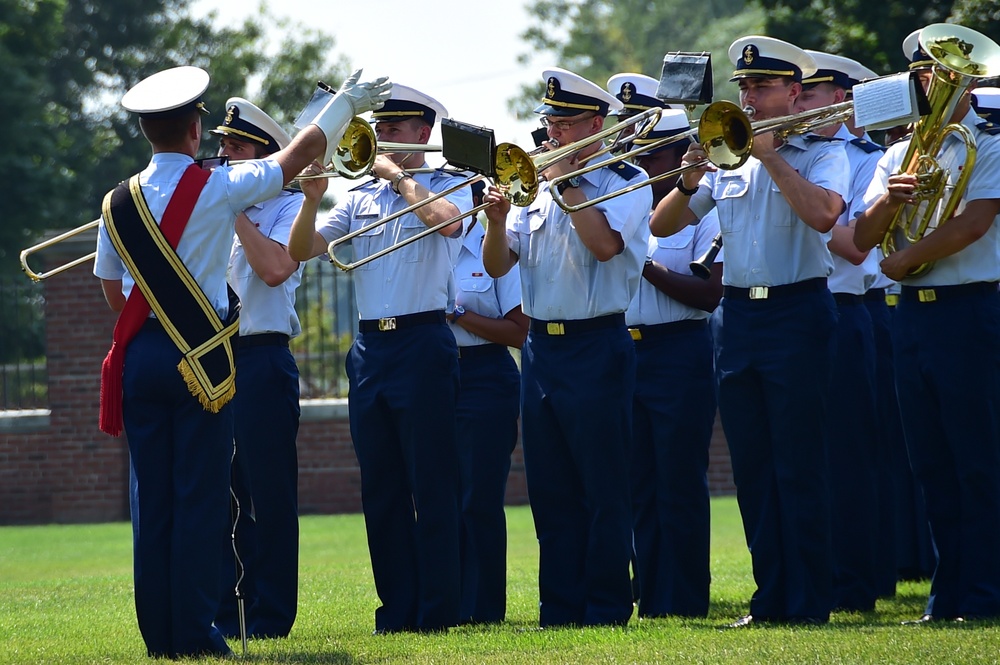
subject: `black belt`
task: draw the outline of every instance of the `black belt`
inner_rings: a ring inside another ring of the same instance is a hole
[[[359,331],[363,333],[380,332],[388,332],[417,326],[438,323],[445,324],[445,314],[443,310],[435,310],[378,319],[364,320],[359,321]]]
[[[724,286],[724,297],[733,299],[750,300],[764,300],[796,295],[823,290],[826,286],[827,282],[826,278],[814,278],[799,282],[775,286],[763,286],[746,288],[729,286]]]
[[[619,327],[624,328],[625,322],[624,312],[588,319],[557,321],[545,321],[531,318],[530,323],[530,331],[535,334],[554,336],[571,335],[601,329]]]
[[[864,303],[865,297],[864,295],[844,293],[834,293],[832,294],[837,305],[859,305]]]
[[[636,341],[657,339],[681,333],[695,330],[704,329],[707,325],[707,319],[690,319],[679,321],[648,325],[637,325],[628,329],[632,339]]]
[[[869,301],[880,303],[886,301],[886,290],[883,288],[873,288],[866,291],[864,298],[866,302]]]
[[[498,354],[502,352],[507,353],[507,347],[501,344],[487,343],[487,344],[458,347],[459,359],[466,359]]]
[[[237,348],[248,348],[262,346],[276,346],[289,347],[289,335],[281,333],[261,333],[259,334],[253,334],[245,336],[239,336],[237,340]]]
[[[907,302],[919,302],[924,303],[944,301],[971,296],[981,296],[996,295],[998,291],[998,282],[975,282],[965,284],[928,287],[901,286],[900,299]]]

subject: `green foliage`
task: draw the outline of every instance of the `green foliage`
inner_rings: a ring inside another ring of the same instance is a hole
[[[250,98],[288,128],[320,77],[335,86],[344,78],[346,67],[341,59],[331,63],[333,38],[317,30],[274,20],[263,6],[239,26],[216,26],[214,16],[198,20],[189,15],[189,0],[0,0],[0,68],[5,74],[0,93],[0,200],[4,200],[4,222],[0,227],[0,273],[17,272],[16,255],[46,230],[71,228],[96,217],[104,192],[148,163],[149,147],[138,131],[138,125],[117,103],[123,92],[143,78],[159,70],[183,64],[202,66],[213,76],[205,104],[213,113],[203,121],[206,130],[220,124],[225,113],[225,100],[234,95]],[[263,25],[276,24],[297,38],[286,39],[274,55],[265,48]],[[202,156],[214,154],[217,145],[211,137],[203,141]]]
[[[750,564],[734,497],[712,499],[711,607],[708,619],[631,620],[627,628],[593,628],[538,631],[537,547],[528,506],[508,507],[508,612],[505,624],[454,628],[446,634],[370,636],[377,602],[371,572],[362,515],[314,516],[300,518],[299,610],[296,623],[288,639],[250,641],[247,654],[252,663],[427,663],[467,665],[474,663],[609,665],[620,663],[886,663],[905,664],[995,662],[1000,622],[984,621],[916,627],[898,625],[901,620],[919,616],[928,592],[927,582],[899,584],[895,598],[879,600],[876,612],[867,614],[835,613],[829,625],[812,627],[775,626],[724,632],[717,628],[745,611],[753,587]],[[127,523],[95,525],[0,528],[0,652],[5,663],[132,663],[145,661],[143,644],[135,622],[131,573],[131,529]]]
[[[1000,41],[1000,25],[996,20],[1000,15],[1000,0],[935,0],[919,2],[904,0],[885,0],[878,2],[859,0],[758,0],[768,11],[766,34],[789,41],[803,47],[835,53],[858,60],[882,75],[903,71],[908,64],[901,47],[904,38],[913,31],[931,23],[944,22],[958,23],[979,31],[996,41]]]
[[[726,84],[731,73],[727,50],[735,35],[756,33],[762,29],[764,16],[758,5],[737,0],[706,0],[695,5],[678,0],[538,0],[527,7],[533,24],[521,35],[533,54],[547,53],[552,55],[551,62],[574,72],[602,86],[615,73],[632,71],[659,78],[664,54],[669,51],[711,51],[717,99],[728,98],[736,89]],[[537,81],[523,86],[520,94],[509,102],[510,109],[520,117],[529,117],[542,95],[544,84],[539,70]],[[529,58],[529,54],[522,54],[519,59],[524,64]]]

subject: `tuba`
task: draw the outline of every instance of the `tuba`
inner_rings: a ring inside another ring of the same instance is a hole
[[[915,243],[953,216],[961,200],[976,160],[975,138],[970,130],[960,123],[952,123],[951,118],[962,94],[974,80],[1000,75],[1000,46],[980,33],[959,25],[939,23],[927,26],[920,31],[918,39],[921,48],[934,61],[933,76],[926,92],[931,113],[917,120],[899,173],[915,174],[918,180],[915,193],[916,203],[901,205],[890,222],[880,246],[885,256]],[[945,199],[949,172],[939,164],[937,157],[948,134],[954,134],[965,144],[966,158],[949,196]],[[934,266],[929,262],[910,269],[909,276],[923,275]]]

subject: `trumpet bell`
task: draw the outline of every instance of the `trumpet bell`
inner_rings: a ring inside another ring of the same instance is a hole
[[[331,159],[332,168],[341,176],[350,179],[358,179],[370,172],[374,164],[377,153],[377,139],[374,131],[369,123],[356,116],[350,122]]]
[[[529,205],[536,197],[539,187],[538,172],[532,159],[526,151],[514,144],[505,142],[497,145],[495,165],[497,185],[504,191],[504,195],[514,206],[523,207]]]
[[[722,100],[707,106],[699,121],[698,136],[709,160],[719,168],[726,170],[738,168],[744,164],[748,158],[753,144],[753,129],[747,116],[740,107],[731,102]]]

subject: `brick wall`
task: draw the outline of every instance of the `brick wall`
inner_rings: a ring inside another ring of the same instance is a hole
[[[99,282],[86,264],[48,280],[44,284],[50,413],[46,414],[23,414],[17,418],[0,418],[0,524],[72,523],[128,520],[128,456],[126,439],[109,437],[98,430],[99,368],[110,344],[115,318],[105,303]],[[360,479],[350,437],[344,400],[330,400],[304,404],[298,441],[300,510],[302,514],[360,512]],[[711,448],[709,484],[712,494],[733,493],[728,451],[717,420]],[[520,446],[515,450],[507,491],[508,504],[526,504],[527,500]],[[49,264],[92,251],[96,237],[83,235],[78,242],[59,243],[63,257],[47,252]]]

